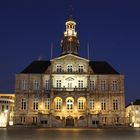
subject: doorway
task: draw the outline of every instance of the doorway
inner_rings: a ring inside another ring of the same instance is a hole
[[[66,118],[66,126],[73,127],[74,127],[74,118],[70,116],[71,117]]]

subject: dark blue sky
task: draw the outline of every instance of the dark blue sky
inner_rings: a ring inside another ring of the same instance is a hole
[[[82,57],[87,57],[87,41],[90,45],[90,59],[95,60],[105,60],[109,62],[116,70],[125,75],[125,89],[126,99],[127,103],[136,99],[136,98],[140,98],[140,39],[140,1],[138,0],[67,0],[1,0],[0,3],[0,92],[14,92],[14,87],[15,74],[18,73],[34,60],[36,60],[41,57],[48,60],[50,59],[50,45],[52,41],[54,45],[53,52],[53,57],[59,56],[60,52],[60,41],[63,36],[63,33],[65,29],[65,22],[68,17],[69,13],[68,9],[69,5],[73,5],[74,10],[73,15],[77,23],[77,28],[78,34],[80,41],[80,53]]]

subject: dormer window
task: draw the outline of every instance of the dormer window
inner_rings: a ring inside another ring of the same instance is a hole
[[[84,70],[82,69],[84,69],[83,66],[84,65],[79,65],[78,70],[81,74]]]
[[[56,68],[57,73],[58,72],[62,72],[62,66],[61,65],[57,65]]]
[[[73,70],[72,65],[68,65],[67,67],[67,71],[70,72],[74,71]]]

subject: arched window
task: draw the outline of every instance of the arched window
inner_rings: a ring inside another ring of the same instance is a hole
[[[78,97],[78,110],[84,110],[85,109],[85,105],[86,101],[84,97],[80,97],[79,99]]]
[[[60,111],[62,108],[62,99],[60,97],[56,97],[54,100],[54,106],[55,110],[56,110]]]
[[[74,99],[72,97],[68,97],[66,100],[66,107],[68,111],[69,111],[73,110],[74,106]]]

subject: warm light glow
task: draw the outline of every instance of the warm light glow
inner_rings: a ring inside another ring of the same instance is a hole
[[[13,125],[13,121],[9,121],[9,125],[12,126]]]
[[[7,126],[8,114],[8,110],[6,110],[0,114],[0,127],[6,127]]]

